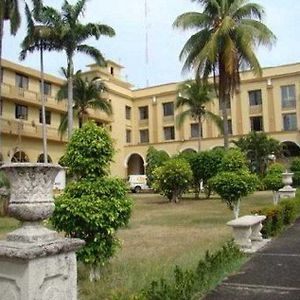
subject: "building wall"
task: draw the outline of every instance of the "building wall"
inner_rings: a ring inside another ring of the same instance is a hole
[[[113,108],[113,116],[108,116],[101,112],[90,110],[88,115],[97,122],[105,124],[110,130],[115,143],[116,153],[111,169],[112,174],[125,178],[128,174],[128,169],[134,170],[133,166],[128,166],[128,161],[133,153],[142,156],[144,167],[147,150],[150,144],[159,150],[164,150],[171,155],[187,149],[197,150],[198,139],[191,137],[191,123],[195,122],[190,118],[179,128],[176,123],[176,117],[183,109],[176,110],[173,116],[163,116],[163,104],[169,102],[175,103],[178,92],[178,83],[173,83],[135,90],[121,76],[122,66],[109,60],[107,67],[101,68],[96,65],[90,65],[88,70],[82,75],[90,79],[97,77],[101,78],[107,86],[107,92],[104,96],[108,98]],[[232,139],[236,139],[241,136],[249,133],[251,129],[250,118],[263,116],[263,130],[281,141],[291,141],[300,144],[299,128],[300,112],[299,98],[300,92],[300,63],[294,64],[264,69],[261,77],[254,77],[251,72],[242,72],[241,77],[241,84],[239,90],[234,95],[231,102],[231,109],[227,111],[232,122]],[[31,162],[35,162],[42,151],[42,129],[39,120],[39,112],[41,105],[40,96],[39,71],[28,68],[3,60],[4,73],[2,87],[2,93],[3,109],[1,119],[1,139],[0,150],[5,161],[9,161],[16,149],[22,149],[28,156]],[[46,110],[51,111],[51,125],[47,125],[49,154],[56,164],[66,148],[66,136],[61,136],[57,130],[61,120],[61,116],[66,113],[67,108],[66,101],[57,102],[55,96],[60,86],[66,82],[59,78],[46,74],[44,79],[52,85],[51,95],[47,95]],[[203,135],[201,146],[203,150],[223,145],[223,139],[216,125],[206,119],[203,124]],[[295,85],[296,104],[291,107],[282,107],[281,86]],[[296,114],[297,120],[297,129],[289,131],[283,131],[283,118],[284,114]],[[15,119],[15,104],[20,104],[28,106],[28,120]],[[249,106],[249,91],[261,90],[262,105]],[[16,72],[28,76],[29,80],[28,90],[16,88]],[[166,141],[164,134],[164,127],[174,127],[175,136],[174,140]],[[208,105],[208,109],[218,114],[220,110],[217,98]],[[140,130],[149,130],[149,142],[141,143],[140,138]],[[148,118],[141,121],[139,107],[148,106]],[[126,106],[131,108],[131,115],[126,119]],[[126,130],[131,132],[131,140],[127,141]],[[76,127],[79,121],[75,120]],[[134,164],[134,159],[129,162]]]

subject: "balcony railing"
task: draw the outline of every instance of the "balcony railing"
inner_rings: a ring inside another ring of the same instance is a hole
[[[0,130],[2,134],[7,134],[14,135],[22,137],[29,137],[33,138],[42,139],[42,126],[41,124],[37,124],[33,121],[18,120],[14,120],[1,118],[0,121]],[[48,125],[47,126],[47,139],[50,140],[66,142],[67,140],[66,135],[61,135],[56,127],[52,127]]]

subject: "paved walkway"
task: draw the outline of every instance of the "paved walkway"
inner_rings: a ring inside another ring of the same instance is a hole
[[[213,291],[204,298],[206,300],[271,300],[300,300],[300,218],[298,221],[278,238],[273,240],[262,250],[256,253],[244,266],[237,274],[233,275],[226,279]]]

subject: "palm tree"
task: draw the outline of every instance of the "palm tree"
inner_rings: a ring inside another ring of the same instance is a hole
[[[103,81],[98,77],[93,78],[92,80],[84,79],[82,77],[81,71],[79,71],[74,75],[73,84],[73,90],[74,104],[73,108],[78,118],[79,124],[79,128],[81,128],[85,119],[89,114],[88,109],[94,109],[102,111],[109,115],[113,114],[112,113],[112,107],[110,102],[106,99],[101,96],[107,89]],[[68,92],[68,85],[67,83],[58,91],[57,98],[60,101],[66,99]],[[63,118],[59,128],[59,132],[65,132],[67,128],[67,115]]]
[[[174,27],[186,30],[195,30],[196,32],[186,42],[180,54],[180,59],[184,61],[183,71],[195,70],[197,78],[201,78],[206,81],[211,74],[213,74],[215,87],[218,96],[220,100],[224,125],[224,147],[228,148],[229,143],[228,136],[228,120],[226,104],[231,98],[234,91],[239,86],[239,72],[241,68],[250,68],[256,75],[261,75],[262,71],[258,60],[255,54],[255,48],[259,45],[272,45],[276,38],[274,35],[262,21],[264,10],[261,6],[255,3],[251,3],[247,0],[191,0],[199,2],[203,7],[203,12],[189,12],[178,16],[174,23]]]
[[[52,32],[50,41],[52,44],[52,49],[65,52],[67,57],[68,83],[68,140],[71,137],[73,125],[73,78],[74,70],[73,59],[76,52],[84,53],[92,57],[100,65],[104,66],[106,62],[103,56],[99,50],[93,47],[82,43],[91,37],[99,39],[101,35],[114,36],[115,32],[112,27],[99,23],[91,23],[81,24],[79,19],[84,13],[87,0],[79,0],[73,5],[66,0],[65,0],[60,11],[57,10],[48,6],[43,7],[39,19],[40,22],[49,28]]]
[[[30,10],[27,4],[25,6],[25,12],[27,20],[27,35],[24,39],[21,45],[22,50],[20,54],[20,59],[23,60],[26,58],[28,51],[32,52],[35,50],[40,50],[40,69],[41,79],[40,90],[42,109],[42,120],[43,152],[44,162],[47,163],[48,161],[47,136],[47,129],[45,111],[44,81],[44,67],[43,54],[44,48],[51,51],[51,47],[50,38],[51,32],[47,26],[40,25],[36,23],[36,19],[39,19],[39,15],[41,12],[40,7],[35,7],[32,12]]]
[[[206,109],[207,104],[213,100],[214,94],[212,91],[212,86],[207,84],[202,84],[201,82],[191,81],[185,81],[179,88],[179,92],[176,103],[176,108],[186,107],[186,110],[180,113],[177,117],[177,125],[181,126],[187,117],[192,117],[193,120],[197,122],[199,131],[198,138],[198,151],[202,150],[201,149],[201,141],[202,123],[206,117],[214,121],[220,128],[222,125],[222,119],[218,116],[211,112]]]

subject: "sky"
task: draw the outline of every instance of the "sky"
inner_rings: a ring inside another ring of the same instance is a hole
[[[201,11],[201,6],[190,0],[148,0],[148,22],[146,27],[145,17],[145,0],[88,0],[86,10],[81,22],[99,22],[109,25],[115,29],[117,35],[112,38],[102,37],[98,40],[90,39],[86,42],[96,47],[102,52],[107,59],[111,59],[124,66],[123,77],[137,88],[179,81],[193,76],[191,74],[181,74],[182,63],[179,59],[179,53],[191,33],[172,28],[172,24],[178,15],[190,11]],[[271,49],[265,48],[257,48],[257,54],[260,62],[263,67],[300,62],[300,0],[253,0],[265,8],[266,15],[264,21],[277,37],[277,42]],[[23,13],[22,25],[15,38],[9,35],[9,24],[5,24],[5,28],[3,44],[3,58],[34,68],[39,69],[39,53],[29,54],[25,61],[20,62],[18,58],[20,50],[20,44],[26,33],[26,21]],[[62,77],[59,71],[62,66],[66,66],[66,58],[64,52],[45,53],[45,72]],[[87,70],[86,65],[94,62],[91,58],[77,53],[75,59],[75,69]],[[64,0],[43,0],[46,4],[59,9]],[[146,28],[148,32],[149,63],[146,63]],[[20,11],[24,13],[23,4]],[[77,1],[69,0],[70,4]]]

